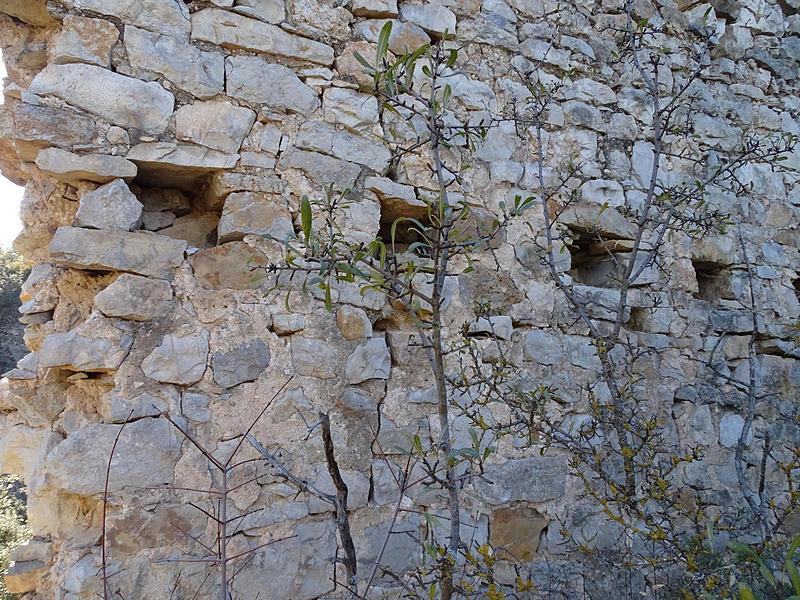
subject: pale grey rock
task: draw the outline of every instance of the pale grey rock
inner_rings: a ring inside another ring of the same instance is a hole
[[[30,93],[42,96],[53,96],[122,127],[140,129],[150,134],[159,134],[165,131],[174,107],[174,96],[156,82],[145,82],[118,74],[96,66],[81,64],[49,65],[37,74],[28,89]]]
[[[560,456],[541,456],[507,461],[503,464],[491,466],[492,478],[474,480],[473,485],[478,495],[483,501],[496,505],[518,502],[541,502],[562,498],[566,488],[567,458]]]
[[[321,339],[311,339],[295,335],[291,339],[291,354],[294,371],[299,375],[316,377],[322,379],[329,379],[337,376],[337,357],[335,347]]]
[[[500,183],[504,182],[516,185],[520,182],[524,175],[524,168],[522,164],[508,160],[493,161],[490,165],[490,171],[492,179]]]
[[[298,133],[295,143],[298,148],[328,154],[340,159],[360,164],[380,173],[387,171],[391,157],[391,152],[381,143],[352,133],[336,130],[330,125],[325,123],[312,121],[303,124]]]
[[[713,444],[717,439],[717,435],[713,423],[709,405],[705,404],[697,406],[687,403],[676,403],[673,408],[673,416],[679,431],[684,439],[689,441],[694,444],[709,445]]]
[[[116,179],[133,179],[137,173],[137,168],[135,164],[121,157],[96,154],[78,155],[56,148],[47,148],[39,152],[36,158],[36,165],[43,172],[61,181],[72,184],[82,181],[90,181],[103,184],[108,183]]]
[[[603,205],[606,204],[612,207],[620,207],[624,205],[625,201],[625,195],[621,185],[617,181],[597,179],[588,181],[582,185],[580,189],[582,201]]]
[[[725,32],[719,39],[718,43],[714,48],[714,54],[720,56],[725,56],[733,60],[741,60],[753,46],[753,36],[750,28],[741,25],[737,23],[732,23],[727,25]]]
[[[350,7],[351,12],[356,16],[367,17],[395,17],[398,15],[397,0],[352,0]]]
[[[384,177],[366,177],[364,184],[365,188],[376,194],[380,201],[381,207],[381,219],[385,222],[392,222],[400,217],[422,218],[427,214],[427,204],[418,198],[413,186],[401,184]]]
[[[256,115],[254,111],[244,107],[238,107],[227,101],[207,101],[184,106],[177,110],[175,114],[176,126],[176,136],[180,139],[196,143],[214,149],[229,153],[237,153],[255,121]]]
[[[128,274],[123,274],[110,285],[96,295],[95,300],[95,306],[106,316],[138,321],[145,321],[165,316],[171,306],[173,297],[171,285],[167,281]]]
[[[634,239],[636,230],[635,225],[629,221],[614,208],[603,209],[601,204],[580,202],[569,206],[562,212],[558,221],[577,231],[590,232],[598,232],[607,239]]]
[[[173,224],[159,231],[159,234],[178,240],[186,241],[193,248],[208,248],[217,244],[217,229],[219,217],[216,213],[195,211],[187,215],[182,216],[176,219]]]
[[[241,240],[245,235],[252,234],[282,240],[293,233],[291,217],[283,197],[249,192],[237,192],[229,195],[225,201],[218,227],[218,236],[220,243],[231,241]]]
[[[451,86],[452,94],[452,98],[457,99],[468,109],[478,111],[484,110],[491,111],[496,111],[497,107],[497,103],[494,91],[490,85],[484,82],[473,79],[461,73],[449,74],[442,79],[443,83]]]
[[[84,193],[81,197],[75,219],[76,226],[100,229],[119,229],[130,231],[137,228],[140,223],[143,205],[130,190],[124,180],[117,179],[92,191]]]
[[[37,106],[22,102],[13,109],[13,136],[17,154],[21,160],[34,161],[39,150],[48,147],[70,148],[76,145],[94,143],[98,135],[98,126],[96,118],[85,113],[70,109],[45,106]]]
[[[345,364],[344,375],[346,381],[351,384],[357,384],[372,379],[388,379],[391,366],[391,357],[384,338],[373,338],[359,345],[347,359]]]
[[[278,170],[295,169],[301,171],[312,181],[323,187],[333,184],[337,190],[351,189],[360,173],[360,166],[316,152],[303,151],[294,149],[284,154],[278,162]]]
[[[468,333],[471,335],[486,335],[490,337],[494,337],[500,340],[507,340],[511,339],[513,332],[513,323],[510,316],[503,315],[499,316],[481,317],[469,324]]]
[[[226,59],[226,89],[228,95],[254,104],[265,105],[270,108],[307,115],[315,111],[319,104],[317,94],[300,80],[293,70],[283,65],[270,63],[258,57],[244,56],[231,56]]]
[[[324,91],[322,105],[325,121],[357,131],[369,132],[379,123],[377,98],[373,95],[361,93],[357,91],[345,88],[331,87]]]
[[[207,422],[211,419],[211,412],[208,406],[209,401],[209,397],[204,394],[193,392],[183,392],[181,402],[182,414],[189,420],[202,423]]]
[[[229,194],[233,192],[246,191],[271,194],[281,194],[286,190],[287,184],[270,171],[253,170],[249,173],[229,172],[215,172],[209,178],[208,185],[204,191],[204,207],[208,210],[221,211],[225,200]]]
[[[391,52],[399,56],[411,53],[430,42],[431,38],[422,28],[411,22],[391,20],[392,26],[388,47]],[[390,20],[384,19],[379,19],[359,22],[355,27],[356,31],[368,42],[377,43],[381,29]],[[357,50],[363,54],[362,50]]]
[[[261,339],[254,339],[228,351],[219,351],[212,354],[211,365],[214,380],[224,387],[229,388],[248,381],[255,381],[270,363],[270,352],[268,347]]]
[[[180,441],[173,426],[163,419],[144,418],[127,424],[121,434],[112,460],[108,487],[110,492],[117,492],[127,486],[138,488],[171,484],[174,478],[174,468],[180,453]],[[103,493],[109,452],[122,425],[92,424],[72,433],[63,441],[53,448],[47,456],[45,467],[46,481],[55,488],[71,493],[89,496]]]
[[[576,126],[603,132],[604,130],[602,113],[595,107],[587,103],[571,100],[563,103],[560,108],[568,125]]]
[[[535,62],[540,62],[554,66],[564,70],[569,69],[570,59],[570,52],[562,49],[556,48],[551,42],[535,38],[529,38],[520,44],[521,54],[525,57]]]
[[[119,30],[111,23],[105,20],[86,18],[67,14],[62,23],[62,28],[59,34],[55,37],[51,50],[52,62],[57,64],[74,63],[85,63],[106,67],[110,65],[111,50],[119,38]]]
[[[706,235],[701,238],[692,240],[690,251],[690,255],[693,261],[705,264],[724,266],[732,265],[737,262],[738,250],[738,244],[734,236],[721,234],[719,235]]]
[[[401,15],[405,21],[408,21],[417,25],[430,34],[441,37],[447,34],[449,38],[455,34],[456,28],[456,18],[453,12],[438,2],[430,2],[423,5],[403,5],[401,8]]]
[[[285,9],[284,0],[236,0],[233,7],[233,11],[271,23],[276,24],[281,23],[285,18]]]
[[[719,442],[723,447],[732,448],[737,445],[745,424],[743,417],[738,414],[733,414],[729,413],[724,415],[720,420],[719,429]],[[752,442],[752,427],[746,439],[746,443],[749,444]]]
[[[178,170],[189,169],[203,171],[223,169],[229,169],[235,167],[238,160],[238,155],[225,153],[199,146],[166,142],[143,142],[133,147],[128,153],[126,158],[140,166],[160,166],[167,169],[172,168]]]
[[[299,61],[327,65],[332,64],[334,59],[333,47],[289,33],[273,25],[223,10],[207,8],[192,14],[192,39],[210,42],[224,47],[250,50],[278,56]]]
[[[162,32],[177,36],[187,36],[190,28],[189,13],[187,8],[181,0],[60,0],[67,8],[81,10],[118,18],[123,22],[153,31]]]
[[[185,335],[171,334],[165,335],[161,342],[144,360],[142,364],[142,370],[146,376],[157,381],[182,385],[190,385],[199,381],[205,373],[209,351],[208,334],[205,330],[199,332]]]
[[[170,226],[174,223],[176,216],[173,212],[167,211],[148,211],[146,210],[142,212],[142,229],[150,231],[158,231]]]
[[[202,51],[190,44],[188,40],[143,30],[128,25],[125,29],[125,47],[130,65],[135,73],[143,76],[147,73],[162,75],[180,89],[200,98],[209,98],[222,93],[224,88],[224,56],[220,53]]]
[[[367,505],[370,487],[370,481],[368,475],[360,471],[345,469],[340,469],[341,476],[348,488],[348,510],[361,508]],[[312,484],[323,492],[335,496],[336,490],[327,468],[323,467],[318,470]],[[317,514],[334,510],[334,506],[314,496],[309,495],[307,502],[309,514]]]
[[[202,250],[194,254],[190,259],[195,278],[200,286],[205,289],[237,289],[242,290],[259,288],[262,284],[263,276],[253,270],[266,267],[267,259],[265,255],[243,242],[232,242],[215,247]]]
[[[337,310],[336,315],[336,323],[343,337],[347,340],[352,340],[372,337],[372,323],[364,310],[360,308],[344,305]]]
[[[23,314],[43,312],[51,310],[55,308],[60,295],[56,285],[56,272],[50,264],[40,263],[32,267],[27,278],[20,288],[20,299],[23,303],[18,312]]]
[[[634,144],[631,159],[631,164],[634,182],[641,189],[648,189],[652,175],[653,162],[654,158],[654,149],[652,143],[640,140]]]
[[[347,387],[338,399],[337,404],[342,410],[362,415],[372,413],[377,410],[377,401],[365,391],[358,387]]]
[[[540,330],[531,330],[525,337],[523,343],[523,348],[525,359],[534,361],[542,365],[559,365],[564,359],[563,346],[559,336]]]
[[[56,232],[48,249],[53,262],[75,268],[105,271],[127,271],[151,277],[170,279],[174,276],[173,270],[183,261],[184,252],[187,246],[186,242],[147,232],[126,232],[118,230],[109,230],[103,231],[69,227],[60,227]]]
[[[583,78],[575,81],[563,90],[565,100],[577,100],[602,105],[614,104],[617,98],[613,90],[607,85],[588,78]]]
[[[129,420],[145,417],[157,417],[163,411],[169,411],[179,406],[177,394],[174,390],[165,391],[159,390],[153,393],[149,391],[135,391],[115,389],[102,397],[98,411],[105,421],[116,423],[121,423]]]
[[[335,526],[332,520],[327,519],[321,522],[298,525],[293,531],[294,536],[289,539],[273,544],[264,550],[254,553],[253,558],[237,576],[232,586],[236,596],[243,596],[255,589],[268,589],[274,598],[290,598],[294,600],[313,600],[334,590],[333,575],[333,567],[329,557],[336,555],[336,541]]]
[[[305,328],[305,318],[303,315],[292,313],[282,313],[273,315],[272,322],[272,329],[278,336],[284,336],[301,331]]]
[[[85,322],[80,328],[64,333],[58,333],[47,336],[44,340],[38,354],[39,367],[57,367],[80,372],[108,372],[116,370],[128,354],[133,343],[133,338],[126,332],[114,326],[106,319],[96,317]]]

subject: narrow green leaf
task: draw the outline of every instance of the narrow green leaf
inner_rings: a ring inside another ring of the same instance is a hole
[[[376,66],[379,67],[382,61],[386,56],[388,48],[389,40],[392,30],[392,21],[390,20],[385,23],[380,32],[378,39],[376,57]]]
[[[312,213],[311,204],[307,196],[303,196],[300,207],[301,209],[301,220],[305,243],[306,241],[307,245],[311,238],[312,222]]]

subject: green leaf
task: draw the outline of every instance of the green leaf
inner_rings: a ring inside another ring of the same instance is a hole
[[[301,220],[305,243],[308,243],[311,237],[312,223],[312,213],[311,204],[307,196],[303,196],[300,207],[301,211]]]
[[[446,65],[450,69],[455,63],[458,57],[458,53],[457,49],[452,49],[450,52]]]
[[[356,52],[354,52],[354,58],[371,72],[373,71],[373,67],[360,53]]]
[[[452,90],[450,84],[446,84],[444,89],[442,99],[442,106],[446,105],[450,98],[452,94]]]
[[[795,594],[800,594],[800,573],[796,565],[791,561],[787,559],[785,565],[785,569],[788,575],[792,585]]]
[[[740,585],[739,596],[740,600],[756,600],[754,595],[752,591],[748,586],[744,585]]]
[[[382,28],[378,38],[376,56],[376,66],[380,66],[381,62],[387,54],[389,40],[392,30],[392,21],[387,21]]]

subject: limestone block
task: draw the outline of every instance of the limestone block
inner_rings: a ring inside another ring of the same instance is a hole
[[[582,78],[575,81],[563,90],[563,94],[565,99],[569,100],[573,99],[602,105],[613,104],[617,98],[613,90],[607,85],[589,78]]]
[[[375,399],[360,388],[356,387],[348,387],[337,400],[337,404],[341,409],[345,411],[363,415],[369,414],[377,410],[377,403]]]
[[[171,279],[174,275],[173,271],[183,260],[184,252],[187,246],[186,242],[147,232],[126,232],[118,230],[107,230],[103,231],[69,227],[60,227],[53,238],[49,250],[53,262],[75,268],[105,271],[128,271],[137,274],[165,279]]]
[[[226,59],[225,69],[226,73],[226,89],[228,95],[254,104],[265,105],[271,109],[298,113],[306,115],[315,111],[319,104],[316,92],[301,81],[292,69],[282,65],[270,63],[258,57],[242,56],[231,56]]]
[[[210,42],[224,47],[250,50],[316,64],[329,65],[333,63],[334,53],[330,46],[289,33],[273,25],[223,10],[208,8],[192,14],[192,39]]]
[[[373,95],[365,94],[350,89],[331,87],[326,90],[323,95],[323,107],[324,117],[326,121],[357,131],[369,132],[379,123],[377,98]]]
[[[405,21],[408,21],[417,25],[430,34],[441,38],[446,32],[449,38],[454,35],[456,30],[456,18],[453,12],[438,2],[430,2],[423,5],[405,5],[401,7],[401,15]]]
[[[80,144],[93,143],[97,136],[97,120],[80,111],[44,106],[37,106],[21,102],[15,107],[13,113],[14,126],[13,135],[18,156],[21,160],[34,161],[40,149],[51,146],[67,148]]]
[[[194,212],[178,218],[169,226],[159,231],[161,235],[167,236],[177,240],[185,240],[192,248],[208,248],[214,246],[217,240],[217,228],[219,220],[219,216],[215,213],[211,212]]]
[[[19,594],[35,591],[40,581],[49,571],[48,565],[40,561],[14,561],[8,568],[3,576],[7,590],[13,594]]]
[[[614,208],[603,209],[602,205],[598,204],[579,202],[569,206],[560,213],[559,222],[564,224],[577,231],[590,232],[597,232],[607,239],[634,239],[636,230],[635,225],[629,221]]]
[[[144,72],[162,75],[181,89],[199,98],[208,98],[222,93],[224,88],[224,56],[220,53],[202,51],[189,44],[188,40],[143,30],[128,26],[125,30],[125,47],[130,65],[135,73]]]
[[[395,17],[398,15],[397,0],[353,0],[350,7],[351,12],[356,16],[367,17]]]
[[[511,339],[513,332],[513,323],[510,316],[501,315],[500,316],[481,317],[469,324],[468,333],[472,335],[486,335],[490,337],[494,337],[500,340],[506,340]]]
[[[285,18],[285,9],[284,0],[235,0],[233,11],[271,23],[276,24],[281,23]]]
[[[509,556],[520,561],[530,561],[538,551],[540,534],[547,528],[550,520],[533,507],[522,504],[514,506],[499,508],[491,512],[490,521],[490,539],[492,546],[497,552],[499,557],[507,559]]]
[[[21,287],[20,299],[23,303],[19,311],[24,314],[42,312],[55,309],[59,297],[59,292],[56,286],[56,273],[51,264],[41,263],[33,266],[26,280]]]
[[[289,335],[303,330],[305,326],[305,319],[303,315],[290,313],[281,313],[273,315],[272,322],[272,329],[277,335],[282,336]]]
[[[117,179],[90,192],[84,193],[81,197],[75,220],[75,226],[102,229],[120,229],[129,231],[137,228],[140,223],[143,205],[130,190],[124,180]]]
[[[351,340],[372,337],[372,323],[364,310],[359,308],[353,307],[348,305],[344,305],[336,311],[336,323],[343,337],[347,340]]]
[[[375,56],[376,48],[376,44],[365,41],[347,43],[341,52],[336,57],[335,64],[335,68],[339,75],[347,80],[356,82],[362,90],[369,91],[374,85],[374,80],[365,70],[364,66],[355,58],[355,54],[357,53],[364,57]]]
[[[36,75],[27,91],[40,96],[54,96],[74,106],[101,117],[120,127],[140,129],[150,134],[159,134],[165,131],[173,110],[174,96],[156,82],[145,82],[109,71],[93,65],[77,64],[63,65],[49,65]]]
[[[177,110],[175,114],[176,124],[176,136],[180,139],[196,143],[217,150],[230,153],[238,153],[244,139],[253,125],[256,115],[252,110],[234,105],[229,102],[213,101],[207,101],[184,106]]]
[[[148,278],[130,274],[124,274],[95,296],[95,306],[104,314],[108,316],[138,321],[144,321],[165,316],[171,306],[172,296],[172,288],[168,282],[161,280]]]
[[[311,152],[299,150],[291,150],[283,155],[278,163],[279,170],[296,169],[302,172],[312,181],[322,187],[332,184],[338,190],[351,189],[361,172],[360,166],[316,152]]]
[[[76,63],[85,63],[106,67],[110,66],[110,58],[111,50],[119,37],[119,32],[113,24],[105,20],[80,17],[72,15],[67,15],[62,22],[62,31],[56,36],[51,50],[52,60],[55,64]]]
[[[365,188],[375,193],[381,203],[381,221],[391,223],[400,217],[421,218],[427,214],[428,205],[423,201],[417,198],[414,186],[400,184],[384,177],[367,177],[364,184]]]
[[[189,385],[201,380],[206,369],[209,348],[207,331],[200,332],[185,335],[171,334],[165,335],[160,344],[145,359],[142,364],[142,370],[146,376],[157,381],[182,385]]]
[[[137,168],[135,164],[121,157],[96,154],[79,155],[55,148],[47,148],[39,152],[36,159],[36,165],[43,172],[61,181],[75,185],[82,181],[90,181],[103,184],[108,183],[116,179],[131,179],[137,175]]]
[[[563,497],[566,484],[567,462],[566,457],[554,456],[539,456],[527,458],[510,460],[504,463],[491,466],[492,480],[474,480],[473,485],[479,497],[486,502],[496,505],[514,502],[542,502]]]
[[[269,348],[261,339],[254,339],[228,351],[218,351],[212,355],[211,364],[214,380],[224,387],[229,388],[247,381],[255,381],[270,363],[270,353]]]
[[[353,384],[361,383],[370,379],[388,379],[391,366],[391,357],[384,338],[373,338],[359,345],[347,359],[345,365],[344,376],[347,382]]]
[[[604,180],[599,179],[588,181],[581,186],[580,190],[582,200],[586,202],[602,205],[606,204],[611,207],[620,207],[624,205],[625,201],[625,195],[621,185],[617,182],[613,180]]]
[[[89,320],[77,329],[64,333],[51,334],[45,338],[39,351],[39,363],[41,367],[55,367],[82,372],[108,372],[116,370],[125,358],[133,344],[133,338],[126,332],[114,326],[106,319],[100,317]]]
[[[744,425],[744,419],[738,414],[730,413],[723,416],[720,421],[719,430],[719,442],[723,447],[732,448],[736,446],[741,435]],[[752,442],[752,428],[748,433],[746,440],[747,445]]]
[[[47,10],[46,0],[32,0],[24,2],[19,2],[19,0],[0,0],[0,12],[10,15],[26,23],[39,27],[49,27],[55,25],[56,21],[51,17]]]
[[[237,192],[229,195],[225,202],[218,229],[219,242],[224,242],[240,240],[246,235],[251,234],[282,240],[293,233],[291,217],[283,197],[249,192]]]
[[[109,490],[116,493],[127,486],[141,487],[158,486],[172,483],[174,476],[174,468],[179,456],[181,440],[173,426],[164,419],[144,418],[126,425],[121,435],[111,463]],[[45,468],[47,482],[54,487],[75,494],[87,495],[102,494],[104,487],[109,453],[121,425],[103,424],[92,424],[73,433],[51,450],[47,457]]]
[[[387,170],[391,159],[391,153],[382,143],[351,133],[334,129],[331,125],[322,122],[312,121],[303,124],[298,133],[295,143],[298,148],[327,154],[343,160],[363,165],[382,174]]]
[[[202,288],[209,289],[256,289],[260,286],[264,276],[258,269],[267,265],[267,259],[261,252],[242,242],[231,242],[195,253],[190,259],[195,278]]]
[[[225,153],[198,146],[165,142],[144,142],[133,147],[128,153],[127,158],[140,166],[153,167],[185,173],[193,171],[198,172],[234,168],[237,162],[238,155]]]
[[[177,36],[186,36],[190,28],[188,9],[181,0],[60,0],[69,9],[77,9],[118,18],[123,22],[152,31],[162,32]]]
[[[408,54],[431,42],[431,37],[420,27],[411,22],[391,20],[392,27],[388,46],[390,51],[398,56]],[[357,23],[355,28],[366,41],[373,43],[377,43],[382,28],[390,19],[377,19]],[[369,58],[375,55],[374,54],[362,55]]]
[[[330,344],[320,339],[310,339],[296,335],[291,338],[291,354],[294,371],[299,375],[315,377],[322,379],[329,379],[337,376],[337,358],[335,348]]]

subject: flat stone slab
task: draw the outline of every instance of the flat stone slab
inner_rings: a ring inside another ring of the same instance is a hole
[[[135,164],[121,157],[97,154],[79,155],[56,148],[48,148],[40,151],[36,158],[36,165],[44,173],[64,182],[74,185],[81,181],[89,181],[104,184],[119,178],[129,180],[137,176],[137,168]]]
[[[147,232],[129,232],[118,230],[94,230],[70,227],[61,227],[56,231],[49,248],[52,262],[80,269],[107,271],[127,271],[142,275],[164,279],[172,279],[174,275],[173,270],[181,264],[187,246],[186,242]]]
[[[207,366],[209,347],[207,331],[185,335],[169,334],[164,336],[160,345],[154,349],[142,363],[142,370],[146,376],[157,381],[182,385],[189,385],[197,382],[202,378]]]

